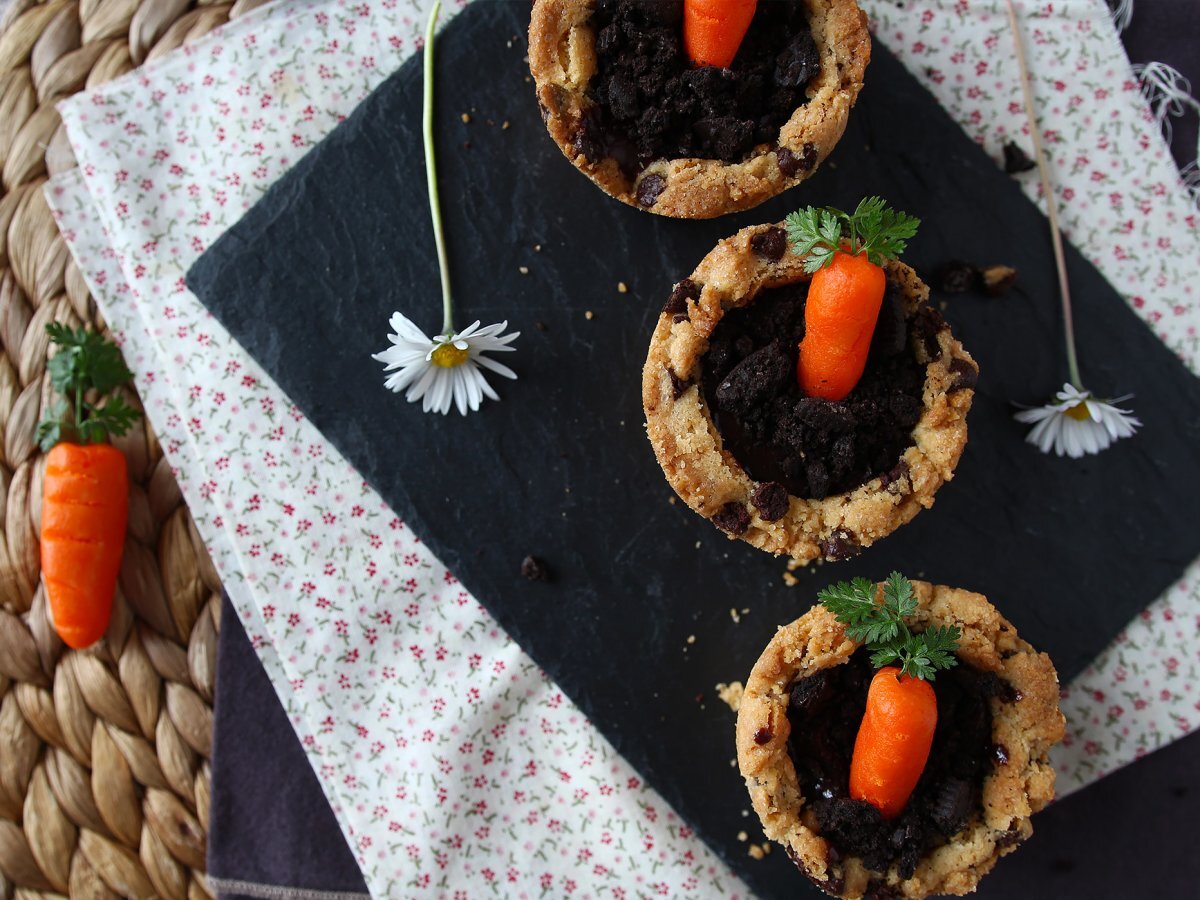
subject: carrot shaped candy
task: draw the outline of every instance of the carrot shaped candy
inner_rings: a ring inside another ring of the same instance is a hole
[[[864,577],[833,585],[820,592],[819,599],[845,627],[847,638],[868,645],[873,666],[880,667],[868,689],[865,712],[857,735],[851,761],[849,787],[851,797],[871,803],[886,820],[900,815],[918,782],[928,760],[937,724],[937,699],[931,683],[937,670],[955,666],[960,630],[956,627],[932,627],[921,633],[911,633],[904,620],[915,612],[918,604],[910,581],[894,571],[882,586],[882,604],[876,600],[876,586]]]
[[[896,818],[904,808],[921,775],[929,756],[937,721],[936,696],[930,682],[908,675],[902,675],[898,667],[886,667],[875,673],[868,691],[865,713],[857,735],[851,765],[849,787],[852,798],[872,803],[886,819]]]
[[[920,220],[890,209],[880,197],[865,198],[851,215],[832,208],[819,209],[810,207],[787,216],[786,224],[795,252],[806,256],[805,269],[813,274],[805,310],[806,332],[799,349],[797,378],[805,395],[839,401],[851,392],[862,376],[887,282],[882,263],[902,253],[909,238],[914,236]]]
[[[128,482],[125,458],[119,450],[101,441],[125,433],[140,414],[115,394],[99,407],[98,400],[131,378],[117,347],[92,331],[70,329],[57,322],[46,326],[51,340],[61,348],[48,365],[52,387],[65,398],[56,403],[38,429],[38,444],[48,452],[43,483],[41,565],[52,621],[62,640],[73,648],[85,648],[103,636],[107,628],[123,550],[128,512]],[[85,401],[85,395],[97,398],[97,403]]]
[[[698,65],[728,68],[732,63],[754,16],[757,0],[683,0],[683,29],[685,49],[693,62]]]

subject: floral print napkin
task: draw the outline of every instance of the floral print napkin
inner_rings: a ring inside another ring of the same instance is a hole
[[[419,46],[426,0],[305,0],[269,6],[116,82],[74,97],[61,106],[80,168],[52,179],[46,193],[74,256],[126,351],[146,407],[236,607],[376,896],[491,890],[511,894],[738,895],[746,891],[379,499],[183,286],[184,271],[267,187]],[[1166,342],[1196,370],[1200,246],[1194,210],[1143,102],[1101,0],[1020,4],[1065,223],[1071,237]],[[1070,742],[1056,758],[1064,793],[1195,728],[1200,569],[1194,566],[1180,583],[1142,615],[1064,694]],[[999,2],[868,2],[876,33],[997,159],[1003,141],[1025,137],[1010,39]]]

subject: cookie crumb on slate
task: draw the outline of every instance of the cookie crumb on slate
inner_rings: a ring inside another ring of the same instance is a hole
[[[628,293],[629,289],[627,285],[624,281],[620,281],[617,285],[617,291],[623,294]]]
[[[696,643],[696,636],[693,634],[687,637],[686,642],[690,645]]]
[[[719,698],[729,706],[732,711],[737,712],[740,706],[744,690],[743,683],[739,681],[735,681],[728,684],[720,683],[716,684],[716,690]]]
[[[744,842],[748,840],[748,833],[744,830],[737,833],[737,841]]]
[[[735,624],[739,624],[741,619],[740,615],[736,608],[732,608],[728,611],[732,620]]]
[[[594,319],[594,312],[591,310],[587,310],[585,313],[585,318],[590,321]]]
[[[762,860],[770,851],[770,846],[767,842],[761,845],[755,844],[750,844],[748,851],[749,856],[756,860]]]
[[[980,273],[985,291],[991,296],[1000,296],[1007,292],[1015,282],[1017,277],[1017,270],[1010,266],[998,264],[985,267]]]
[[[789,587],[793,587],[799,583],[799,580],[790,572],[784,572],[782,577],[785,584]]]
[[[467,125],[471,120],[469,113],[463,112],[460,117],[462,122]]]
[[[521,265],[518,270],[520,274],[525,275],[529,275],[529,269],[527,266]]]
[[[521,572],[522,576],[531,581],[549,581],[549,571],[545,562],[540,558],[533,555],[527,555],[523,560],[521,564]]]

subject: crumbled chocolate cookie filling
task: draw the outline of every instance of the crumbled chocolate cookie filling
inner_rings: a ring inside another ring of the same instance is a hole
[[[735,501],[731,501],[723,505],[712,518],[713,523],[722,530],[734,536],[739,536],[745,533],[751,522],[751,515],[744,505]]]
[[[921,857],[953,836],[981,809],[982,781],[996,761],[991,735],[990,689],[987,675],[963,663],[939,674],[933,684],[938,704],[938,721],[929,760],[908,805],[898,818],[886,821],[872,805],[848,797],[849,767],[854,743],[865,707],[867,689],[874,673],[867,651],[860,649],[846,663],[798,680],[792,688],[788,714],[791,727],[789,749],[804,797],[816,815],[819,831],[841,856],[858,855],[870,869],[881,873],[897,862],[902,878],[910,878]]]
[[[728,312],[714,331],[704,363],[701,388],[726,447],[755,481],[781,483],[792,496],[817,499],[848,491],[881,474],[894,472],[905,449],[913,444],[912,431],[921,416],[924,372],[915,357],[898,290],[889,289],[881,310],[865,374],[849,396],[837,402],[803,396],[795,376],[799,342],[803,335],[807,282],[762,291],[751,305]],[[849,534],[825,553],[831,558],[843,558],[858,551],[857,541]]]
[[[769,482],[758,485],[752,492],[751,501],[764,521],[776,521],[785,515],[789,506],[788,490],[781,484],[777,482]]]
[[[583,118],[573,141],[575,150],[594,162],[611,157],[630,177],[654,159],[694,157],[734,161],[742,158],[758,144],[777,142],[780,128],[797,108],[807,102],[806,85],[820,70],[820,59],[802,3],[787,0],[759,3],[749,29],[730,69],[692,66],[682,42],[682,0],[597,0],[591,21],[595,34],[597,70],[588,88],[594,105]],[[637,201],[648,207],[658,195],[644,199],[640,184]]]

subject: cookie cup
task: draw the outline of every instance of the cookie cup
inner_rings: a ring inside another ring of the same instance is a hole
[[[788,714],[789,693],[797,680],[846,662],[861,645],[846,637],[844,627],[820,604],[778,632],[765,649],[747,679],[737,718],[736,741],[739,767],[766,835],[784,846],[795,863],[819,888],[836,897],[861,898],[869,891],[912,900],[938,894],[969,894],[997,860],[1032,835],[1031,814],[1044,808],[1054,796],[1054,772],[1047,760],[1048,749],[1063,738],[1064,726],[1056,672],[1049,658],[1020,639],[1014,627],[979,593],[913,581],[919,609],[908,621],[915,632],[934,624],[961,628],[960,662],[1000,676],[1012,690],[1007,698],[991,698],[992,742],[1007,748],[1007,764],[995,766],[983,779],[981,807],[953,837],[921,858],[911,878],[902,879],[893,864],[887,873],[869,870],[860,858],[839,854],[821,834],[800,787],[788,746],[791,730]]]
[[[543,118],[550,134],[567,158],[605,192],[629,205],[668,217],[704,219],[751,208],[810,177],[844,133],[848,116],[861,89],[871,47],[866,17],[853,0],[806,0],[814,40],[821,57],[821,70],[808,84],[808,103],[796,109],[781,128],[776,143],[757,146],[746,159],[734,162],[697,158],[657,159],[630,178],[612,158],[588,159],[575,145],[585,111],[593,104],[586,93],[597,68],[594,30],[590,23],[595,0],[534,0],[529,31],[529,61]]]
[[[896,260],[886,264],[887,277],[902,293],[906,324],[919,362],[925,369],[921,416],[896,467],[849,491],[818,499],[789,496],[787,510],[780,519],[767,520],[752,500],[761,484],[750,477],[724,445],[699,385],[710,338],[726,311],[752,303],[760,290],[811,279],[790,247],[774,260],[755,251],[754,242],[781,225],[752,226],[719,243],[672,295],[654,330],[643,372],[642,394],[649,438],[668,482],[688,505],[730,535],[776,555],[787,555],[801,565],[819,558],[834,560],[849,557],[895,530],[933,503],[935,492],[951,477],[967,441],[967,417],[978,375],[977,365],[954,337],[941,315],[927,304],[929,290],[911,268]]]

